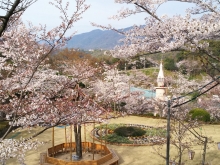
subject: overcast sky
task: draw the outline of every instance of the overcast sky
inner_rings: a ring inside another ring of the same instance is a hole
[[[114,0],[86,0],[86,3],[91,5],[91,6],[84,14],[82,20],[76,23],[74,28],[67,34],[71,34],[72,31],[77,31],[78,34],[88,32],[92,30],[97,29],[97,27],[93,27],[90,23],[90,22],[94,22],[98,24],[106,25],[110,24],[114,27],[119,28],[124,28],[137,24],[137,25],[144,24],[144,17],[147,16],[143,14],[141,15],[136,15],[120,21],[112,20],[107,19],[112,15],[116,14],[118,10],[120,10],[123,6],[124,5],[114,3]],[[49,2],[44,0],[39,0],[26,11],[25,12],[23,18],[22,16],[23,21],[31,21],[34,25],[38,25],[39,23],[43,24],[47,24],[47,27],[50,28],[56,25],[59,21],[59,13],[53,6],[49,5]],[[171,2],[164,5],[158,10],[158,14],[160,15],[165,14],[169,15],[178,14],[183,14],[187,6],[190,6],[187,4],[179,3],[176,5],[177,3]],[[75,10],[74,4],[72,7],[71,5],[71,10]],[[72,2],[70,1],[74,2],[74,0],[69,1]],[[133,7],[132,5],[129,7]]]

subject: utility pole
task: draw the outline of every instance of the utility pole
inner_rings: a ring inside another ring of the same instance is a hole
[[[166,165],[169,165],[169,160],[170,154],[169,156],[170,152],[170,111],[171,101],[169,96],[168,98],[168,103],[167,101],[168,106],[167,119],[167,141],[166,156]]]
[[[204,143],[204,145],[202,157],[203,157],[202,161],[202,165],[205,165],[205,161],[206,151],[208,139],[207,137],[203,137],[205,138]]]

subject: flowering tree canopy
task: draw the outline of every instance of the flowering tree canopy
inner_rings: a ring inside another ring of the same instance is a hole
[[[62,0],[55,0],[49,4],[55,6],[61,14],[61,23],[52,29],[48,31],[45,26],[35,27],[30,22],[28,27],[21,21],[20,17],[26,9],[37,0],[17,0],[1,1],[0,8],[5,11],[5,15],[0,16],[0,53],[0,111],[6,113],[6,118],[10,120],[10,124],[11,126],[5,134],[0,140],[1,149],[0,159],[3,165],[9,157],[17,157],[20,164],[24,164],[24,153],[28,150],[33,148],[39,143],[23,140],[9,140],[5,139],[12,126],[23,126],[21,127],[31,126],[44,123],[49,126],[52,126],[61,123],[67,123],[70,121],[75,123],[79,122],[78,117],[79,105],[74,102],[72,101],[74,96],[78,96],[79,90],[77,87],[77,77],[75,76],[71,79],[64,75],[59,75],[57,71],[50,69],[48,65],[45,63],[49,54],[56,48],[64,45],[69,38],[64,37],[65,33],[74,26],[75,23],[82,18],[82,14],[90,7],[85,4],[85,0],[75,0],[76,10],[71,12],[73,14],[67,14],[69,3],[63,4]],[[84,97],[78,100],[83,102],[80,105],[90,107],[86,97]],[[72,109],[63,110],[68,104]],[[66,114],[70,112],[72,114]]]
[[[134,14],[146,13],[146,17],[144,21],[144,25],[134,25],[132,29],[127,31],[120,31],[110,26],[106,27],[106,26],[97,25],[93,23],[95,25],[103,28],[115,30],[125,36],[125,38],[121,40],[122,45],[116,46],[114,50],[112,50],[112,54],[117,57],[128,57],[135,56],[138,54],[142,54],[160,52],[164,52],[183,49],[188,50],[192,52],[200,52],[199,56],[204,65],[207,64],[219,72],[220,72],[219,68],[215,64],[220,61],[219,56],[215,56],[209,48],[209,39],[218,39],[219,37],[220,24],[219,23],[219,2],[214,0],[202,1],[198,0],[190,1],[182,1],[176,0],[176,2],[182,3],[184,2],[193,4],[194,7],[190,8],[186,11],[185,15],[176,15],[170,16],[164,15],[162,16],[158,15],[157,10],[166,3],[169,1],[159,1],[131,0],[115,0],[116,3],[125,4],[133,4],[135,9],[125,8],[119,11],[117,15],[112,16],[111,18],[119,20],[130,16]]]

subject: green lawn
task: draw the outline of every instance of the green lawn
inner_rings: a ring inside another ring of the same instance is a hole
[[[110,148],[114,149],[120,158],[119,164],[122,165],[165,165],[165,160],[156,154],[153,154],[154,150],[152,146],[121,146],[109,145]],[[204,125],[200,130],[204,136],[212,137],[215,143],[209,144],[207,149],[206,160],[214,165],[219,164],[220,160],[220,152],[217,148],[216,142],[220,142],[220,125]],[[45,152],[48,147],[51,147],[51,137],[52,133],[51,129],[45,132],[37,137],[38,140],[46,142],[35,151],[28,151],[26,158],[27,165],[39,165],[39,156],[41,152]],[[150,118],[133,116],[128,116],[130,117],[125,117],[111,120],[110,123],[130,123],[143,124],[156,127],[162,126],[166,125],[166,120],[160,119],[154,119]],[[183,160],[185,163],[185,165],[195,165],[199,163],[202,159],[202,146],[192,146],[193,150],[196,152],[194,160],[189,160],[187,151],[183,155]],[[64,143],[64,128],[55,127],[55,144]],[[33,133],[41,129],[42,128],[35,128],[29,134],[27,130],[20,131],[18,132],[22,132],[15,138],[19,138],[22,134],[26,137],[30,136]],[[86,127],[86,141],[93,141],[89,136],[90,132],[94,126],[91,124]],[[171,160],[177,152],[171,145],[171,152],[170,154]],[[12,159],[7,162],[8,165],[14,165],[16,161]],[[84,126],[82,129],[82,136],[83,142],[85,138],[84,131]],[[162,150],[162,154],[166,156],[166,149],[165,146]],[[9,137],[13,136],[16,132],[9,134]]]

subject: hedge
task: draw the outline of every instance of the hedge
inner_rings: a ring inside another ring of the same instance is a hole
[[[197,108],[190,110],[189,114],[192,120],[198,119],[197,120],[205,122],[209,122],[210,120],[210,116],[209,112],[208,112],[205,110],[201,108]]]

